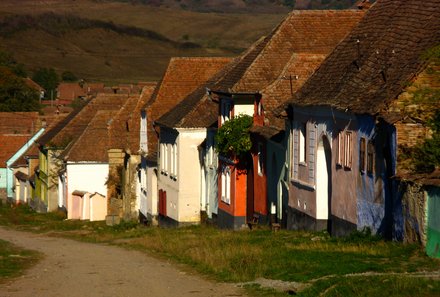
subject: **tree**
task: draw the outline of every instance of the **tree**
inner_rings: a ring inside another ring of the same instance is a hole
[[[3,66],[8,68],[16,75],[20,77],[27,77],[27,74],[25,68],[23,64],[17,62],[9,52],[0,51],[0,66]]]
[[[252,117],[247,115],[238,115],[232,119],[225,122],[218,130],[216,136],[216,148],[219,153],[228,156],[236,156],[240,159],[244,159],[244,155],[249,152],[252,146],[249,129],[251,128],[253,121]]]
[[[74,82],[78,81],[78,78],[70,71],[64,71],[61,76],[62,81],[67,82]]]
[[[34,74],[32,78],[35,82],[36,82],[46,90],[45,97],[47,99],[51,99],[55,98],[56,94],[56,90],[59,83],[59,78],[57,74],[53,68],[39,68]]]
[[[34,90],[27,86],[22,78],[14,74],[12,70],[4,66],[0,66],[0,111],[10,112],[25,111],[39,111],[40,107],[39,102],[39,94]]]

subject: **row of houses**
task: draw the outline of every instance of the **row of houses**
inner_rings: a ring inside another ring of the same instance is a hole
[[[425,52],[440,45],[440,6],[437,0],[379,0],[370,6],[364,0],[357,10],[331,11],[292,11],[273,31],[236,58],[172,58],[161,80],[144,86],[141,94],[99,94],[40,136],[34,143],[38,150],[39,164],[35,171],[34,189],[28,198],[33,207],[41,211],[66,210],[69,218],[114,221],[137,218],[150,224],[173,225],[200,224],[205,218],[224,228],[241,229],[258,223],[291,229],[324,230],[337,236],[367,227],[383,236],[400,240],[418,240],[431,247],[433,256],[439,256],[440,224],[432,213],[438,213],[439,181],[437,172],[408,180],[399,166],[398,155],[399,147],[412,147],[431,133],[420,114],[414,117],[414,110],[431,112],[439,109],[439,100],[431,100],[428,107],[414,100],[413,88],[419,85],[436,89],[440,86],[438,66],[423,58]],[[218,155],[215,149],[215,133],[223,124],[241,114],[251,115],[253,122],[251,132],[252,147],[246,156]],[[414,183],[421,186],[414,197]],[[22,201],[16,189],[15,201]]]

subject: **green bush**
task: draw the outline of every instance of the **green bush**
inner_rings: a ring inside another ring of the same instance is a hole
[[[216,136],[216,149],[221,155],[243,157],[246,153],[250,151],[252,144],[250,137],[249,129],[251,128],[253,121],[252,117],[247,115],[238,115],[232,119],[225,122],[218,130]]]

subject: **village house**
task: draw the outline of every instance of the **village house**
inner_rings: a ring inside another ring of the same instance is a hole
[[[181,115],[185,115],[185,111],[180,106],[181,101],[198,88],[203,85],[217,72],[230,62],[231,58],[172,58],[161,82],[157,89],[151,105],[146,107],[146,118],[148,126],[148,153],[142,164],[146,167],[147,187],[146,214],[148,219],[159,217],[162,223],[167,224],[196,223],[200,222],[200,174],[198,146],[206,136],[206,128],[185,130],[174,129],[173,125],[162,125],[161,117],[173,108]],[[155,184],[157,179],[157,190],[150,190],[150,186]],[[196,117],[204,117],[203,112]]]
[[[39,146],[39,166],[36,172],[35,189],[35,194],[32,200],[32,204],[34,208],[40,211],[53,211],[59,208],[65,208],[64,199],[61,199],[58,191],[59,171],[63,165],[63,160],[60,156],[67,147],[74,144],[82,134],[96,113],[100,110],[118,110],[127,99],[128,95],[105,94],[101,94],[87,102],[84,106],[72,112],[46,132],[36,141]]]
[[[218,223],[221,227],[240,228],[253,224],[270,222],[274,224],[285,223],[287,201],[285,185],[283,181],[283,171],[286,165],[285,150],[284,123],[273,116],[273,109],[291,97],[292,93],[300,87],[338,43],[346,36],[362,17],[364,12],[360,10],[348,10],[344,11],[293,11],[266,37],[253,46],[244,58],[210,89],[211,98],[219,103],[218,128],[238,114],[245,114],[253,117],[252,138],[252,149],[243,161],[235,156],[220,156],[219,195],[218,194],[219,208]]]
[[[108,153],[109,135],[108,127],[110,121],[124,102],[117,102],[119,103],[114,110],[106,110],[98,111],[87,125],[81,136],[60,155],[64,162],[59,172],[58,191],[59,194],[58,205],[67,209],[67,219],[81,219],[104,220],[107,214],[107,188],[106,183],[109,171]],[[90,198],[90,194],[98,193],[102,196],[103,205],[98,205],[94,208],[90,208],[90,203],[86,203]],[[95,213],[90,216],[90,211]],[[97,211],[101,215],[95,215]]]
[[[414,144],[414,139],[426,136],[426,125],[418,124],[412,111],[436,110],[440,107],[438,100],[428,108],[422,108],[423,102],[407,101],[414,96],[408,86],[423,78],[423,84],[430,86],[428,61],[422,57],[426,51],[438,45],[440,40],[440,8],[437,1],[405,0],[394,1],[379,0],[366,12],[365,16],[353,30],[335,49],[312,76],[289,102],[285,114],[287,132],[289,136],[289,195],[287,227],[291,229],[327,230],[333,235],[345,235],[354,230],[366,227],[386,237],[402,240],[404,236],[403,225],[405,221],[402,210],[402,200],[399,196],[397,176],[399,167],[397,151],[401,147]],[[438,88],[439,83],[432,85]]]
[[[107,186],[107,195],[109,199],[109,205],[108,210],[110,218],[117,216],[121,218],[130,219],[137,219],[139,216],[140,203],[139,166],[141,162],[140,139],[140,129],[141,131],[140,114],[141,110],[151,99],[152,94],[156,86],[156,83],[150,83],[144,86],[140,95],[130,95],[129,99],[126,103],[112,119],[109,125],[109,141],[108,158],[110,166],[109,170]],[[119,181],[118,188],[111,184],[110,180]]]
[[[38,147],[34,141],[27,150],[14,162],[9,166],[13,170],[14,180],[14,194],[12,200],[16,203],[29,203],[34,192],[35,188],[34,184],[35,170],[38,165]]]
[[[33,141],[30,140],[38,131],[42,127],[42,123],[40,120],[37,112],[0,112],[0,184],[0,199],[5,200],[14,196],[13,189],[14,180],[13,173],[13,169],[10,167],[15,160],[21,156],[21,155]]]

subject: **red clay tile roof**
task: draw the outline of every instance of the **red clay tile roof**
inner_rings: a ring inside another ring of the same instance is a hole
[[[134,95],[130,96],[126,103],[111,120],[110,129],[110,148],[117,148],[126,150],[133,154],[139,153],[140,121],[140,115],[141,109],[153,99],[151,97],[156,86],[155,84],[149,84],[144,86],[140,95]]]
[[[123,94],[101,94],[103,93],[97,95],[97,97],[92,99],[83,107],[69,114],[66,118],[40,137],[37,141],[40,145],[52,146],[53,147],[65,148],[70,143],[79,137],[87,127],[88,124],[98,110],[119,110],[123,104],[127,101],[128,96]]]
[[[376,114],[385,110],[390,101],[394,100],[426,65],[426,61],[421,56],[427,50],[440,44],[440,4],[438,0],[378,0],[367,12],[359,24],[335,49],[289,103],[303,106],[316,105],[327,106],[356,113],[367,114]]]
[[[117,113],[111,120],[110,127],[110,148],[115,149],[117,148],[122,149],[130,149],[130,137],[135,137],[139,147],[139,129],[137,130],[137,134],[133,132],[130,126],[130,116],[135,112],[135,108],[137,104],[140,99],[140,95],[131,95]],[[135,113],[140,117],[140,112]],[[134,151],[138,152],[138,149]]]
[[[66,160],[74,162],[100,162],[104,163],[108,162],[108,155],[107,151],[109,148],[109,125],[110,119],[116,115],[118,111],[114,110],[103,110],[97,112],[88,124],[86,128],[78,139],[62,153],[62,157]]]
[[[27,166],[26,158],[38,158],[39,156],[39,152],[38,145],[34,142],[12,165],[11,163],[11,167],[20,167]]]
[[[6,166],[6,161],[10,159],[32,136],[31,135],[15,134],[4,134],[0,135],[0,168],[5,168]]]
[[[299,79],[294,83],[296,88],[308,78],[324,58],[350,31],[359,21],[365,13],[359,10],[349,10],[345,11],[294,11],[266,37],[258,41],[240,57],[214,79],[215,83],[208,84],[195,92],[157,122],[172,127],[205,127],[215,123],[218,115],[218,105],[209,100],[205,90],[206,86],[212,90],[229,93],[250,93],[263,92],[265,110],[269,112],[281,103],[291,97],[290,81],[284,78],[297,75]]]
[[[41,128],[41,122],[39,118],[38,112],[0,112],[0,134],[33,134]]]
[[[72,101],[76,98],[85,96],[86,95],[86,91],[78,84],[80,83],[60,83],[58,86],[57,90],[57,94],[56,98],[59,100],[63,100]]]
[[[39,85],[39,84],[32,80],[32,79],[28,77],[24,79],[26,85],[32,89],[37,91],[40,92],[45,91],[45,89]]]
[[[204,84],[214,75],[227,64],[231,61],[231,58],[209,58],[192,57],[190,58],[172,58],[162,79],[155,91],[152,97],[151,103],[146,107],[147,111],[147,118],[148,148],[149,154],[155,154],[157,149],[157,137],[153,127],[153,122],[172,109],[187,96],[196,90],[199,86]]]

